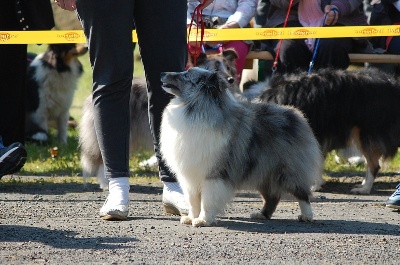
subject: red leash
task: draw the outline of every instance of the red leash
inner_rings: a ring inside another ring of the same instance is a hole
[[[196,30],[196,34],[195,49],[189,49],[189,53],[193,58],[193,65],[196,66],[197,60],[200,54],[202,49],[201,48],[203,45],[203,40],[205,25],[202,16],[202,10],[200,9],[204,3],[200,3],[194,10],[194,11],[192,15],[191,23],[189,28],[188,37],[188,44],[192,27],[194,21],[196,21],[196,26],[197,24]],[[198,40],[199,28],[199,24],[200,26],[200,41],[198,44]]]
[[[278,44],[277,50],[274,62],[272,67],[272,71],[275,72],[277,68],[278,60],[280,52],[281,46],[283,39],[280,39],[279,43]],[[284,23],[283,28],[287,28],[286,27],[288,20],[291,8],[292,8],[293,0],[291,0],[289,4],[288,10],[286,16]]]

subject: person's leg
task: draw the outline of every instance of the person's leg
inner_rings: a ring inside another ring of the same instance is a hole
[[[164,161],[160,152],[159,143],[159,137],[162,114],[163,110],[169,102],[171,97],[161,87],[160,76],[161,72],[177,72],[184,71],[187,59],[186,16],[187,4],[187,0],[166,0],[162,1],[154,0],[147,0],[145,1],[136,1],[134,10],[135,22],[139,43],[140,50],[148,85],[149,107],[149,116],[151,131],[153,136],[154,142],[155,153],[159,162],[159,175],[161,180],[165,185],[163,197],[163,201],[165,205],[166,192],[173,191],[177,197],[176,204],[183,199],[179,185],[177,184],[175,176],[169,170]],[[175,205],[178,211],[172,211],[177,214],[182,213],[184,205]]]
[[[132,38],[134,1],[118,0],[86,0],[77,2],[77,12],[80,19],[89,44],[90,59],[93,70],[93,96],[95,129],[105,168],[105,175],[109,180],[109,195],[106,202],[100,210],[100,216],[104,219],[110,220],[117,219],[125,219],[128,213],[129,195],[129,133],[130,129],[129,108],[129,100],[133,74],[133,45]]]
[[[1,60],[0,73],[0,134],[3,138],[4,145],[7,146],[15,142],[24,144],[25,138],[25,101],[26,79],[27,57],[27,44],[9,44],[0,46],[0,56]],[[17,20],[14,1],[5,1],[0,9],[0,30],[21,30],[20,26]]]
[[[229,49],[233,49],[237,52],[238,56],[238,57],[235,61],[235,65],[237,73],[236,78],[238,82],[239,83],[240,83],[243,69],[245,65],[246,57],[249,51],[249,44],[248,44],[243,41],[230,41],[228,42],[223,44],[222,47],[223,50]]]

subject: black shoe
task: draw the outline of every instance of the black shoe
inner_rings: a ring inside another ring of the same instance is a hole
[[[2,147],[0,144],[0,178],[5,175],[12,174],[20,170],[24,165],[26,160],[27,154],[25,147],[20,143],[16,142],[6,147]]]

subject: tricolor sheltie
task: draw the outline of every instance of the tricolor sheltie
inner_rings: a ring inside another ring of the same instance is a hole
[[[67,133],[69,118],[69,112],[78,82],[83,72],[82,64],[77,58],[87,52],[87,47],[82,45],[70,44],[50,44],[45,52],[36,56],[28,66],[27,79],[27,93],[26,102],[27,106],[26,121],[26,139],[42,142],[48,141],[49,121],[55,121],[57,130],[57,140],[63,143],[67,143]]]
[[[300,221],[313,221],[313,213],[310,203],[311,189],[315,179],[321,175],[323,161],[319,146],[307,121],[299,111],[292,107],[263,103],[254,103],[239,99],[230,92],[228,80],[215,72],[195,67],[183,72],[162,74],[163,89],[175,96],[166,108],[163,114],[160,140],[162,153],[167,165],[175,172],[189,206],[189,215],[181,217],[181,223],[196,226],[209,226],[215,223],[217,215],[223,212],[227,203],[231,200],[236,190],[245,189],[254,189],[259,191],[264,201],[263,209],[250,215],[253,219],[270,219],[274,212],[283,194],[287,192],[293,195],[299,202],[301,213],[298,217]]]
[[[351,190],[352,193],[369,194],[373,185],[374,180],[380,168],[379,159],[390,159],[395,155],[400,145],[400,79],[374,68],[356,70],[341,70],[325,69],[313,72],[309,74],[305,72],[273,76],[268,85],[261,83],[247,84],[248,89],[264,90],[259,99],[265,102],[294,106],[303,112],[313,130],[319,142],[324,155],[335,149],[345,148],[354,143],[367,161],[367,170],[364,181]]]

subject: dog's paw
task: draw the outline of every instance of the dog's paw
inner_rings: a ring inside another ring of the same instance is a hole
[[[250,214],[250,218],[252,219],[261,220],[269,219],[268,218],[264,216],[261,212],[257,211],[259,212],[253,212]]]
[[[298,218],[299,221],[302,222],[313,222],[314,220],[313,221],[313,216],[301,215],[299,215]]]
[[[46,142],[48,141],[48,137],[47,133],[43,132],[38,132],[30,136],[30,139],[35,141],[42,142]]]
[[[350,191],[353,194],[361,194],[366,195],[370,194],[370,189],[368,187],[360,185],[358,185]]]
[[[213,225],[217,224],[217,221],[213,220],[214,221],[207,221],[201,218],[194,218],[192,222],[192,225],[195,227],[209,226],[213,226]]]
[[[321,187],[327,182],[324,179],[320,178],[316,180],[315,181],[315,182],[313,186],[311,187],[311,191],[319,191],[323,188]]]
[[[217,222],[213,221],[209,221],[209,222],[201,218],[194,218],[192,222],[192,226],[197,227],[211,226],[215,224]]]
[[[182,216],[180,220],[181,225],[182,224],[191,225],[192,223],[192,218],[188,216]]]
[[[193,219],[192,224],[194,227],[198,227],[209,226],[211,225],[209,224],[204,220],[199,218],[194,218],[196,219]]]

